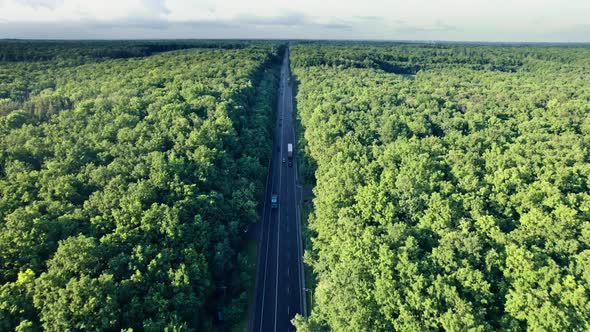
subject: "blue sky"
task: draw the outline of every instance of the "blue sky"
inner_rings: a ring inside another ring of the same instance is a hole
[[[117,39],[142,38],[253,38],[340,39],[418,40],[570,42],[590,42],[590,0],[430,0],[366,0],[362,1],[308,0],[275,1],[269,0],[76,0],[0,0],[0,38]]]

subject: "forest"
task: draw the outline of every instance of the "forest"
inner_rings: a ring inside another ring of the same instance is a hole
[[[316,278],[311,316],[292,320],[301,331],[590,331],[590,84],[590,47],[509,46],[389,43],[316,42],[290,46],[293,72],[297,87],[297,117],[303,129],[299,145],[306,148],[302,166],[315,177],[314,208],[309,218],[313,249],[305,252],[305,261],[312,268]]]
[[[186,41],[48,42],[1,41],[0,46],[0,331],[119,331],[181,331],[186,330],[209,331],[229,327],[244,317],[248,299],[245,286],[254,282],[243,266],[251,264],[241,250],[248,225],[256,222],[272,146],[273,112],[282,47],[276,42]]]

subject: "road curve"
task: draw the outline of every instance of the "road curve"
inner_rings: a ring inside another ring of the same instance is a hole
[[[288,81],[289,74],[289,53],[288,48],[285,53],[281,69],[281,74],[278,98],[277,119],[273,150],[266,190],[262,221],[259,228],[259,252],[254,300],[254,307],[251,313],[249,328],[249,332],[285,331],[296,331],[290,321],[297,313],[303,313],[305,298],[302,293],[304,286],[302,262],[301,235],[297,208],[296,165],[294,153],[293,166],[289,167],[287,152],[287,143],[295,144],[294,122],[291,85]],[[279,208],[273,209],[270,204],[271,193],[278,193],[279,201]],[[284,157],[288,162],[282,163]]]

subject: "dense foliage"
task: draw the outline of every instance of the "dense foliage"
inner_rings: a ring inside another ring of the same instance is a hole
[[[0,62],[0,331],[42,329],[53,331],[82,330],[150,330],[179,329],[212,330],[217,318],[230,323],[242,318],[247,302],[244,286],[252,276],[244,274],[245,256],[240,252],[246,227],[257,220],[256,210],[271,149],[272,106],[276,89],[279,48],[271,43],[219,49],[196,48],[141,57],[110,59],[104,55],[128,44],[92,44],[91,50],[84,44],[59,43],[43,51],[38,44],[14,43],[0,48],[5,60],[21,45],[20,54],[31,54],[34,61]],[[46,55],[48,59],[37,59],[34,54]],[[126,55],[138,50],[131,45]]]
[[[311,318],[296,320],[300,330],[368,331],[490,331],[494,330],[583,331],[590,330],[590,84],[590,48],[575,48],[426,45],[309,44],[292,47],[292,62],[299,85],[296,100],[307,152],[316,164],[315,210],[309,221],[314,233],[312,252],[305,253],[318,278]]]
[[[15,62],[27,61],[70,60],[95,62],[102,59],[125,58],[147,56],[159,52],[192,48],[215,48],[232,49],[243,48],[252,44],[240,41],[224,40],[152,40],[136,41],[132,40],[126,41],[44,41],[2,40],[0,44],[0,61]]]

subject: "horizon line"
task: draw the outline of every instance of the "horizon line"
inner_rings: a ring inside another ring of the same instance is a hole
[[[407,40],[403,39],[327,39],[291,38],[233,38],[229,37],[225,38],[140,38],[90,38],[86,39],[82,38],[17,38],[3,37],[0,41],[62,41],[66,42],[73,41],[260,41],[309,42],[372,42],[395,43],[430,44],[493,44],[516,45],[582,45],[590,46],[590,41],[509,41],[497,40],[493,41],[477,40],[451,40],[439,39],[435,40],[419,39],[411,39]]]

